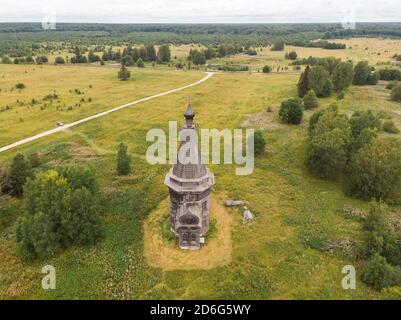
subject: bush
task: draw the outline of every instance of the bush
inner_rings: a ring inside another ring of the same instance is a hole
[[[270,66],[266,65],[263,67],[263,73],[270,73],[271,71],[271,70]]]
[[[366,265],[361,275],[362,281],[371,286],[377,290],[393,286],[399,284],[399,269],[394,267],[387,263],[386,259],[380,255],[376,254],[372,258]]]
[[[394,102],[395,101],[401,102],[401,84],[399,84],[393,88],[391,92],[391,98]]]
[[[63,57],[59,56],[55,58],[55,64],[65,64],[65,61]]]
[[[339,92],[337,96],[337,100],[343,100],[345,97],[345,93],[346,92],[343,91]]]
[[[380,80],[384,80],[389,81],[396,80],[401,81],[401,71],[397,69],[381,69],[379,72],[379,74]]]
[[[124,56],[121,60],[121,64],[125,66],[132,66],[134,65],[134,61],[132,57],[133,56],[128,55],[126,56]]]
[[[255,155],[259,155],[263,153],[264,153],[265,149],[266,142],[262,131],[260,130],[256,130],[254,136],[254,151]]]
[[[131,157],[128,154],[127,149],[128,151],[128,148],[124,143],[120,143],[117,155],[117,174],[121,176],[130,174],[131,169],[130,165],[131,161]]]
[[[17,83],[16,86],[17,89],[24,89],[25,87],[24,83]]]
[[[350,121],[351,128],[353,136],[356,137],[360,134],[363,129],[368,128],[375,129],[379,130],[381,126],[380,120],[376,115],[372,114],[374,113],[370,110],[366,111],[360,111],[354,112],[352,116],[349,121]]]
[[[370,67],[367,61],[361,61],[355,66],[354,71],[354,78],[353,83],[356,85],[366,85],[373,82],[378,76],[379,75],[373,75],[372,67]]]
[[[384,87],[388,90],[392,90],[396,85],[397,87],[398,83],[397,81],[392,81],[394,82],[390,82]]]
[[[48,61],[48,60],[47,56],[38,56],[36,59],[36,63],[40,65],[44,63],[47,63]]]
[[[318,65],[320,66],[315,66],[311,69],[308,77],[310,88],[314,90],[318,98],[319,97],[327,97],[331,95],[332,87],[332,85],[329,72],[325,70],[322,66]]]
[[[319,107],[319,102],[314,91],[312,90],[310,90],[303,98],[303,102],[305,109],[310,109]]]
[[[347,141],[340,129],[336,129],[314,136],[308,144],[306,150],[305,165],[314,174],[322,178],[334,176],[334,175],[342,171],[345,166],[347,159]]]
[[[316,125],[318,122],[320,118],[324,113],[323,109],[318,111],[314,112],[310,118],[309,123],[308,130],[309,134],[312,134],[314,130]]]
[[[360,134],[355,137],[353,137],[351,142],[350,149],[350,154],[354,154],[358,151],[365,145],[370,144],[373,140],[373,139],[377,137],[377,129],[365,128],[360,132]]]
[[[386,199],[390,197],[393,192],[398,190],[401,186],[401,149],[399,141],[389,138],[376,138],[371,143],[364,146],[354,155],[352,156],[349,175],[348,176],[348,193],[356,197],[368,200],[373,198],[378,199]]]
[[[32,173],[30,164],[25,158],[22,154],[18,154],[13,158],[10,170],[9,181],[9,188],[10,186],[9,194],[16,196],[22,196],[23,192],[23,187],[27,180],[31,175]]]
[[[129,70],[123,65],[122,66],[118,74],[118,76],[119,80],[124,81],[128,80],[131,76],[131,74]]]
[[[271,49],[271,51],[283,51],[285,46],[285,42],[283,38],[279,38],[275,40]]]
[[[367,84],[370,85],[375,85],[377,84],[379,80],[379,76],[378,72],[372,72],[369,76],[367,80]]]
[[[386,120],[385,122],[384,120],[382,127],[383,131],[387,132],[388,133],[396,134],[400,132],[401,131],[397,128],[392,120]]]
[[[333,84],[333,86],[336,92],[340,92],[346,89],[352,84],[354,75],[353,65],[352,62],[342,62],[338,64],[337,65],[333,72],[332,78]]]
[[[55,171],[41,172],[33,179],[29,179],[25,188],[25,213],[18,219],[15,227],[15,231],[17,246],[17,253],[24,259],[31,260],[40,257],[46,257],[59,251],[71,245],[83,245],[92,244],[102,235],[103,227],[97,196],[84,187],[74,188],[70,182]]]
[[[347,161],[349,144],[351,139],[351,132],[347,117],[339,113],[334,105],[323,111],[315,112],[310,119],[309,128],[310,137],[306,147],[305,158],[305,165],[312,173],[320,177],[328,177],[333,176],[337,173],[342,171]]]
[[[139,58],[136,63],[136,64],[138,68],[142,68],[146,66],[145,65],[142,59],[140,58]]]
[[[297,58],[297,53],[294,51],[290,51],[292,52],[286,53],[285,58],[291,60],[296,60]]]
[[[310,69],[309,65],[308,65],[300,76],[300,77],[299,81],[297,85],[298,89],[298,96],[302,99],[305,95],[310,89],[311,88],[310,85],[309,79]]]
[[[279,117],[283,123],[290,124],[294,124],[296,125],[301,123],[303,115],[303,107],[300,99],[298,98],[293,98],[286,101],[282,102],[279,112]]]

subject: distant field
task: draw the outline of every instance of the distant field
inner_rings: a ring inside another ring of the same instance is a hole
[[[13,230],[14,222],[23,210],[21,201],[0,196],[3,212],[0,218],[0,298],[61,299],[343,299],[380,299],[382,294],[362,284],[360,279],[361,263],[339,251],[323,251],[313,245],[320,240],[361,239],[361,223],[346,217],[343,212],[344,204],[366,209],[368,203],[346,197],[343,191],[342,179],[323,180],[312,177],[305,168],[303,162],[308,120],[313,111],[306,111],[303,123],[299,126],[280,125],[277,115],[281,101],[295,95],[299,72],[290,69],[285,72],[267,74],[257,73],[220,73],[199,86],[143,103],[7,152],[0,154],[0,164],[7,164],[18,151],[26,154],[39,153],[44,169],[67,163],[84,164],[90,162],[97,170],[104,198],[106,229],[105,238],[93,247],[74,247],[49,259],[24,264],[16,257]],[[169,166],[150,166],[144,158],[148,144],[144,138],[151,127],[167,130],[169,120],[183,121],[188,95],[197,114],[195,119],[201,128],[238,128],[242,126],[263,129],[267,144],[267,152],[257,158],[254,173],[249,176],[236,176],[234,165],[210,165],[217,182],[212,194],[245,200],[255,215],[254,223],[244,223],[239,210],[230,210],[232,253],[229,263],[208,270],[171,268],[151,267],[144,256],[144,224],[169,195],[163,181]],[[0,108],[9,104],[12,110],[0,112],[0,145],[53,126],[57,120],[69,121],[145,96],[201,79],[205,74],[195,71],[185,72],[166,69],[132,69],[133,79],[125,84],[116,79],[117,68],[83,66],[6,66],[0,65]],[[351,87],[344,100],[338,103],[340,110],[350,114],[354,111],[370,109],[387,113],[401,130],[401,104],[389,101],[389,93],[382,82],[377,86]],[[287,47],[286,51],[295,49],[301,57],[313,56],[366,57],[373,63],[377,57],[359,49],[368,44],[354,40],[353,49],[333,50]],[[254,71],[264,64],[285,65],[284,52],[272,52],[265,47],[259,57],[240,55],[216,61],[250,63]],[[120,142],[126,142],[133,157],[133,173],[126,179],[117,178],[115,172],[115,153]],[[40,288],[41,268],[46,263],[57,268],[57,290],[45,291]],[[42,97],[54,91],[60,96],[60,105],[73,106],[83,97],[93,99],[69,110],[56,111],[58,101],[40,111]],[[353,264],[357,271],[357,290],[342,290],[342,266]],[[321,100],[322,108],[336,101],[334,96]],[[26,84],[24,91],[11,90],[20,80]],[[41,102],[33,107],[28,106],[33,97]],[[74,87],[86,93],[81,95],[69,92]],[[393,206],[392,210],[401,216],[401,208]],[[24,106],[17,106],[16,99],[25,102]],[[375,40],[378,52],[382,40]],[[383,54],[379,59],[389,59]]]
[[[67,123],[138,99],[194,82],[202,78],[205,74],[170,70],[152,70],[152,68],[131,68],[132,78],[126,82],[119,81],[117,77],[118,68],[87,66],[56,66],[16,65],[0,65],[0,121],[1,125],[0,140],[0,145],[4,145],[23,138],[55,127],[58,120]],[[22,82],[27,88],[20,90],[15,88],[16,84]],[[58,97],[53,99],[45,99],[46,96],[54,94]],[[37,102],[32,103],[33,98]]]

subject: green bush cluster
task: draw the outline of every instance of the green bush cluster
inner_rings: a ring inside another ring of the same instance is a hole
[[[101,237],[103,230],[103,223],[100,211],[96,180],[93,170],[88,168],[66,167],[39,173],[33,178],[29,178],[24,188],[24,199],[25,213],[16,221],[15,234],[17,245],[17,253],[22,259],[30,260],[40,257],[46,257],[58,252],[72,245],[85,245],[92,244]]]

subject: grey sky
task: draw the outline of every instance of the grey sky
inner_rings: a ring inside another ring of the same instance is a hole
[[[341,22],[350,20],[380,22],[401,21],[401,0],[395,0],[266,0],[67,0],[0,0],[0,22],[42,21],[46,15],[55,15],[57,22],[94,22],[117,23],[163,23],[167,22],[176,23],[252,23],[295,22]]]

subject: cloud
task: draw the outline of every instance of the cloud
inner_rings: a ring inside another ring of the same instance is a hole
[[[58,22],[102,22],[119,23],[170,22],[174,23],[207,22],[225,23],[230,22],[235,23],[256,22],[260,23],[279,22],[342,22],[345,11],[353,11],[357,21],[400,21],[401,4],[400,0],[356,0],[352,1],[346,0],[248,0],[151,0],[144,1],[132,0],[67,0],[52,1],[48,0],[2,0],[0,11],[0,22],[20,21],[41,21],[46,7],[51,8],[56,14]]]

